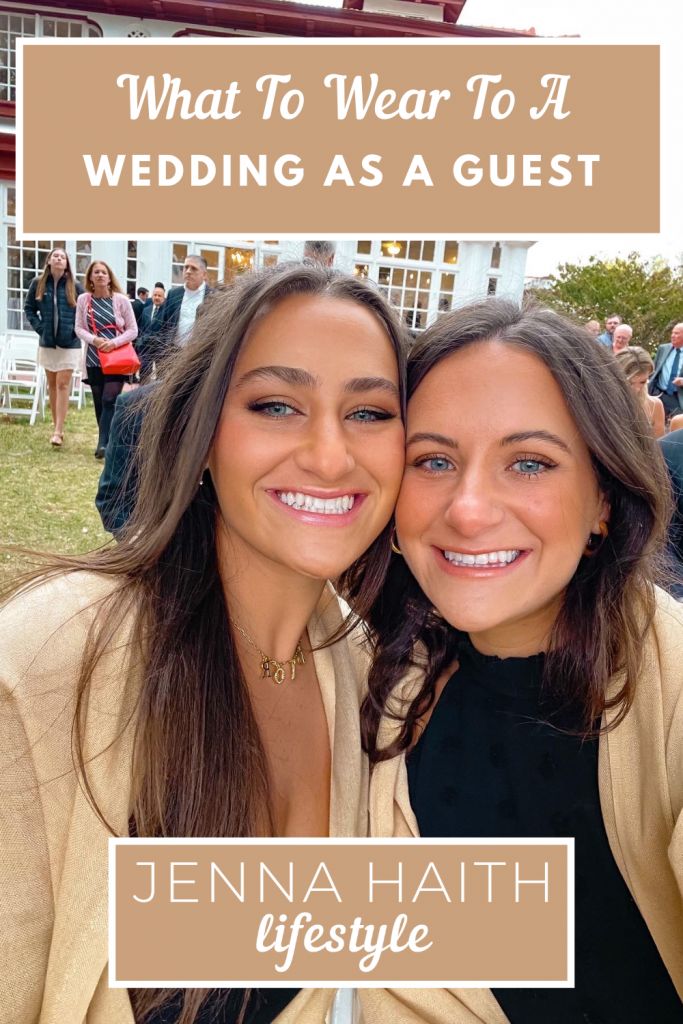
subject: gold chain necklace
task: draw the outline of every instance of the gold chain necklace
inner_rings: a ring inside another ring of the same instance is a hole
[[[285,666],[289,666],[292,682],[295,678],[297,665],[305,665],[305,656],[299,640],[292,658],[280,662],[266,654],[237,622],[233,622],[234,626],[242,636],[259,654],[261,661],[261,678],[272,678],[276,685],[280,685],[284,682],[286,673]]]

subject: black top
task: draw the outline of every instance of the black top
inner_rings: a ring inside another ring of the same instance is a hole
[[[447,683],[423,734],[407,760],[410,797],[422,837],[575,837],[576,927],[575,989],[498,989],[494,994],[512,1024],[669,1024],[683,1021],[683,1008],[651,936],[613,858],[602,819],[597,778],[598,739],[583,740],[562,730],[579,728],[579,714],[569,711],[553,716],[551,703],[541,695],[542,655],[502,660],[481,655],[466,641],[459,650],[459,667]]]
[[[244,1024],[270,1024],[298,993],[299,989],[264,989],[252,991]],[[228,996],[215,992],[207,1003],[201,1010],[197,1018],[197,1024],[236,1024],[242,1005],[244,993],[240,990],[232,990]],[[176,1024],[180,1010],[180,1000],[176,999],[169,1006],[147,1018],[145,1024]]]

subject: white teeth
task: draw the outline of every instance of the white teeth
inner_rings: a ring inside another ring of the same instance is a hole
[[[473,566],[487,566],[489,565],[501,567],[511,563],[519,557],[520,553],[520,549],[509,549],[488,552],[475,555],[461,552],[444,550],[444,557],[451,563],[456,565]]]
[[[277,496],[282,503],[299,511],[308,511],[326,515],[340,515],[351,510],[354,505],[355,495],[345,495],[333,498],[324,499],[300,492],[294,492],[276,491]]]

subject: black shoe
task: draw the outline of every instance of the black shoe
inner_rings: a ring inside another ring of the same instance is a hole
[[[95,452],[95,458],[101,460],[105,458],[105,449],[101,447],[98,447]]]

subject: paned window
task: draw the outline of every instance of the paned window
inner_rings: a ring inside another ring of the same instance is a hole
[[[15,226],[8,224],[7,232],[7,330],[31,330],[31,326],[23,315],[25,297],[32,280],[39,275],[50,251],[56,247],[65,248],[64,240],[33,240],[17,241]]]
[[[0,101],[16,102],[16,42],[18,38],[52,37],[61,38],[86,38],[99,37],[103,34],[98,27],[83,20],[51,16],[45,17],[33,14],[23,14],[4,11],[0,11]]]
[[[432,277],[432,273],[427,271],[412,270],[408,268],[381,264],[378,269],[378,282],[380,290],[386,295],[391,303],[399,312],[408,328],[415,330],[423,330],[427,325],[429,306],[429,297]]]

